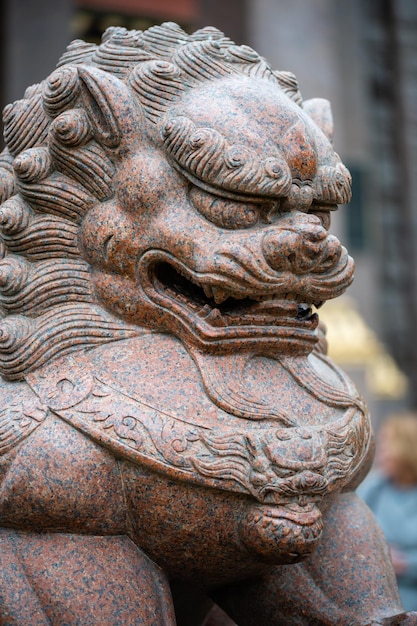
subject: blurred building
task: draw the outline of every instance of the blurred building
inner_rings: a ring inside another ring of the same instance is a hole
[[[118,25],[139,29],[169,20],[177,21],[187,32],[205,25],[217,26],[238,43],[249,44],[266,57],[275,68],[293,71],[297,75],[304,98],[325,97],[332,102],[336,130],[335,146],[353,174],[353,198],[351,204],[334,217],[333,231],[344,241],[357,262],[356,280],[347,297],[326,305],[322,315],[328,325],[333,355],[351,374],[367,398],[376,416],[409,403],[417,407],[417,178],[417,2],[412,0],[219,0],[4,0],[0,9],[1,41],[0,96],[3,104],[22,96],[26,86],[44,78],[71,39],[80,38],[96,42],[107,25]]]

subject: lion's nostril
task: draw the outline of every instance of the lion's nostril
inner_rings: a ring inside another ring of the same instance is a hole
[[[262,250],[265,258],[270,267],[277,271],[288,271],[296,264],[298,253],[301,243],[300,235],[292,231],[279,229],[279,230],[266,234],[263,239],[262,246]]]
[[[300,275],[309,272],[322,273],[334,266],[341,257],[341,245],[337,238],[327,233],[322,227],[318,229],[315,221],[309,224],[301,219],[297,229],[295,223],[289,224],[288,229],[280,228],[265,234],[262,243],[262,250],[266,261],[273,270],[280,272],[288,271]]]

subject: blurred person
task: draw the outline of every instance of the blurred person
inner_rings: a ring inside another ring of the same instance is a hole
[[[388,541],[402,601],[406,610],[417,610],[417,413],[391,415],[382,425],[377,439],[375,469],[358,489],[359,494],[372,510]]]

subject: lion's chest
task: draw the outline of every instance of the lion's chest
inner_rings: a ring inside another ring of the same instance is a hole
[[[362,457],[367,443],[367,422],[360,402],[346,391],[321,378],[307,362],[275,362],[264,359],[219,359],[196,355],[192,358],[179,342],[171,337],[153,335],[115,346],[113,353],[107,349],[91,355],[79,355],[35,373],[28,380],[43,402],[62,418],[122,457],[161,473],[172,479],[250,496],[262,504],[297,497],[307,491],[310,496],[319,497],[348,481]]]
[[[170,336],[149,335],[87,354],[68,357],[27,377],[31,387],[48,407],[66,422],[109,450],[120,459],[132,530],[137,542],[157,561],[178,575],[177,566],[192,570],[196,555],[200,553],[198,570],[204,560],[204,574],[224,568],[226,580],[239,558],[246,571],[266,563],[292,562],[307,555],[316,545],[322,529],[321,511],[325,502],[347,484],[362,462],[369,442],[369,425],[361,402],[344,381],[325,364],[315,368],[306,361],[274,361],[270,359],[233,357],[224,360],[188,353],[179,341]]]

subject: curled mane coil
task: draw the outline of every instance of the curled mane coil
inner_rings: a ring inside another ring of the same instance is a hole
[[[26,258],[33,260],[41,260],[53,257],[80,257],[78,246],[78,230],[77,226],[60,218],[54,216],[38,215],[34,214],[25,228],[16,233],[10,234],[3,231],[3,239],[8,249],[15,254],[20,254]]]
[[[91,60],[98,68],[112,73],[122,79],[128,76],[132,68],[141,62],[151,60],[156,56],[143,49],[144,42],[141,37],[141,33],[137,31],[130,32],[123,28],[115,28],[106,30],[106,37],[101,45],[94,53]]]
[[[10,316],[0,322],[0,373],[9,380],[21,380],[25,374],[39,367],[56,356],[66,354],[81,348],[89,348],[113,341],[128,338],[138,333],[138,329],[127,325],[104,311],[101,307],[77,303],[73,304],[57,306],[44,314],[33,319],[23,316]]]
[[[34,146],[42,144],[46,141],[49,122],[42,108],[41,98],[39,96],[28,99],[20,100],[6,106],[3,113],[4,129],[4,136],[6,144],[10,153],[15,156],[21,151]]]
[[[173,60],[183,73],[186,78],[189,85],[220,78],[235,73],[233,67],[227,63],[226,56],[220,45],[214,41],[199,41],[193,42],[178,49],[174,55]]]
[[[190,36],[176,24],[172,22],[166,22],[158,26],[154,26],[142,33],[141,37],[144,47],[159,58],[170,58],[175,50],[190,39]]]
[[[6,148],[0,155],[0,203],[5,201],[14,193],[15,189],[15,181],[13,167],[13,158],[10,154]]]
[[[174,64],[161,60],[147,63],[135,68],[130,77],[130,83],[139,96],[146,115],[152,122],[156,122],[168,108],[171,103],[184,91],[183,83],[179,69]]]
[[[21,257],[10,255],[0,262],[0,305],[10,314],[25,314],[33,317],[64,303],[74,302],[95,303],[95,299],[90,280],[88,264],[82,260],[74,259],[52,259],[35,263],[30,263]]]
[[[234,42],[229,38],[224,35],[224,33],[215,27],[209,26],[196,30],[190,37],[190,41],[215,41],[220,44],[221,47],[229,47],[230,45],[234,45]]]
[[[112,195],[112,183],[115,172],[115,168],[113,164],[99,145],[92,141],[87,145],[80,148],[76,148],[68,147],[56,141],[52,141],[50,147],[52,155],[58,170],[79,182],[85,190],[100,200],[104,200]]]
[[[20,180],[29,183],[37,182],[47,176],[52,168],[52,163],[50,153],[46,147],[38,147],[28,149],[20,153],[15,159],[13,163],[14,170],[19,179]]]
[[[81,40],[73,40],[69,45],[66,51],[60,58],[57,65],[58,68],[64,65],[69,64],[75,64],[88,62],[98,47],[94,44],[88,43]]]
[[[96,201],[93,195],[88,193],[67,176],[66,176],[55,171],[51,176],[38,183],[27,184],[26,181],[18,181],[18,187],[20,194],[33,209],[43,213],[49,213],[65,219],[69,220],[78,224],[87,211],[91,208]]]
[[[4,309],[8,308],[3,306],[5,300],[21,290],[27,282],[30,274],[30,264],[22,257],[9,255],[8,257],[0,261],[0,301]]]
[[[78,74],[76,68],[71,66],[67,67],[59,68],[52,73],[46,82],[43,92],[43,106],[50,117],[55,117],[68,108],[74,106],[79,94],[79,85]]]
[[[0,228],[6,236],[13,236],[25,230],[28,226],[30,220],[31,214],[30,208],[19,195],[15,195],[1,205],[0,212]]]

